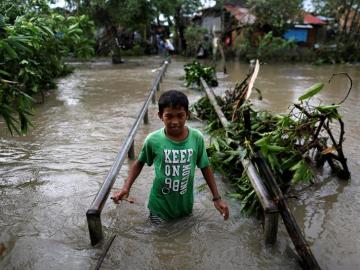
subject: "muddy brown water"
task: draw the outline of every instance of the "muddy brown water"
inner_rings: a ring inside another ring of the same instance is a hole
[[[85,213],[109,170],[120,147],[131,127],[155,76],[155,70],[162,59],[155,57],[131,58],[123,65],[113,66],[108,59],[100,59],[86,63],[73,63],[77,68],[73,74],[59,80],[57,89],[47,95],[45,104],[37,106],[33,121],[35,126],[27,137],[11,137],[6,131],[4,124],[0,122],[0,242],[4,248],[0,257],[0,269],[92,269],[96,264],[102,249],[90,247]],[[101,216],[106,236],[117,235],[101,269],[300,269],[291,250],[291,243],[284,227],[280,222],[277,244],[272,247],[265,247],[260,221],[241,216],[239,203],[229,200],[231,218],[225,222],[212,206],[209,191],[196,188],[194,215],[162,227],[150,227],[146,221],[147,214],[146,203],[153,175],[152,168],[145,168],[133,186],[132,195],[136,202],[132,204],[125,203],[117,206],[108,201]],[[255,86],[262,90],[263,101],[252,100],[257,107],[276,112],[286,112],[290,103],[303,93],[304,89],[316,82],[328,80],[332,73],[347,71],[354,81],[353,91],[340,110],[343,115],[346,129],[345,151],[352,174],[351,181],[343,181],[333,177],[326,168],[319,175],[319,183],[297,194],[298,200],[291,200],[293,211],[310,244],[314,254],[323,269],[358,269],[360,265],[360,241],[359,139],[360,68],[355,65],[316,66],[279,64],[262,66]],[[202,93],[184,88],[182,80],[184,59],[176,58],[171,64],[160,89],[182,89],[193,103]],[[245,76],[249,66],[230,62],[227,76],[220,75],[220,86],[215,90],[219,95]],[[340,101],[346,92],[347,82],[343,77],[337,77],[319,96],[317,100],[330,103]],[[149,112],[150,123],[141,127],[136,137],[135,149],[138,153],[142,141],[149,132],[162,126],[156,115],[157,109],[155,105],[150,105]],[[120,187],[127,174],[130,161],[125,161],[114,188]],[[221,193],[231,192],[231,185],[216,177]],[[205,182],[198,172],[195,185],[199,187]],[[190,120],[189,125],[202,129],[202,123]]]

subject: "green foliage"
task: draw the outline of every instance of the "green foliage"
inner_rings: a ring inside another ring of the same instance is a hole
[[[326,44],[321,44],[320,48],[317,50],[318,58],[315,64],[330,63],[356,62],[360,61],[360,34],[359,36],[360,28],[359,20],[360,8],[360,0],[313,0],[313,5],[314,3],[316,13],[331,18],[328,22],[327,28],[331,30],[329,33]]]
[[[187,21],[187,17],[192,16],[202,5],[202,1],[198,0],[176,0],[172,1],[162,0],[150,0],[150,2],[155,2],[159,12],[164,14],[170,23],[170,27],[174,22],[174,43],[178,52],[182,52],[182,50],[186,48],[186,41],[184,36],[185,34],[184,32],[187,27],[185,23]],[[160,16],[158,12],[157,16]]]
[[[63,62],[62,57],[69,55],[80,57],[87,57],[93,54],[93,41],[89,38],[93,33],[93,25],[87,16],[73,17],[66,17],[56,14],[50,13],[43,1],[37,1],[42,3],[41,9],[34,5],[18,5],[1,4],[0,6],[10,13],[0,14],[0,59],[3,59],[0,64],[0,114],[4,119],[11,134],[15,131],[19,134],[26,134],[29,125],[33,102],[32,95],[54,87],[54,78],[67,74],[70,70]],[[43,9],[46,13],[40,13]],[[17,113],[18,117],[13,116]]]
[[[215,68],[205,66],[196,61],[192,61],[194,62],[184,65],[186,86],[189,87],[195,85],[198,87],[200,86],[200,78],[202,77],[210,86],[214,87],[218,85],[218,81],[217,81]]]
[[[129,28],[135,30],[141,30],[145,28],[153,18],[154,13],[152,9],[151,2],[146,0],[125,0],[121,1],[115,0],[106,1],[102,0],[98,1],[91,6],[94,18],[97,23],[101,25],[117,26],[118,24],[124,27]]]
[[[298,182],[309,180],[311,180],[314,176],[314,174],[309,164],[309,163],[304,160],[300,160],[300,161],[290,168],[290,170],[294,172],[293,178],[292,179],[292,183],[295,184]]]
[[[208,31],[204,28],[197,26],[193,25],[191,26],[186,28],[184,36],[187,44],[187,49],[186,47],[187,53],[185,53],[189,56],[196,56],[197,50],[202,43],[203,43],[205,38],[204,38]]]
[[[296,46],[294,41],[290,40],[285,40],[279,37],[275,37],[271,31],[264,36],[259,39],[259,45],[257,49],[257,58],[263,60],[276,59],[281,57],[284,53],[284,52],[293,48]]]
[[[131,49],[127,50],[122,50],[121,52],[122,56],[139,56],[144,55],[144,51],[143,47],[139,44],[134,45]]]
[[[74,0],[66,0],[69,6],[79,14],[87,14],[94,20],[97,25],[105,30],[104,39],[114,40],[115,37],[119,36],[121,31],[125,29],[133,31],[137,31],[142,34],[149,31],[149,26],[155,23],[160,23],[160,17],[163,16],[168,23],[170,28],[174,29],[175,47],[179,53],[185,46],[184,31],[186,27],[186,22],[189,16],[193,15],[202,5],[202,1],[198,0],[176,0],[172,1],[162,0],[99,0],[80,1]],[[108,51],[109,43],[101,41],[98,45],[106,48],[100,48],[100,51]],[[143,38],[147,38],[144,34]]]
[[[326,43],[328,44],[322,44],[319,49],[316,50],[317,58],[314,62],[319,65],[324,63],[328,64],[345,63],[349,62],[350,63],[355,63],[360,61],[360,38],[356,37],[346,36],[348,37],[343,37],[344,41],[340,40],[340,34],[337,36],[338,40],[331,40]],[[360,27],[359,30],[360,32]]]
[[[250,36],[252,35],[249,31],[244,37],[236,41],[236,46],[237,54],[240,58],[244,58],[248,60],[257,58],[263,61],[282,61],[291,60],[297,56],[294,56],[294,51],[296,47],[296,43],[291,40],[285,40],[279,37],[275,37],[272,32],[270,32],[263,36],[258,36],[256,42],[252,42]],[[256,44],[256,46],[253,45]]]
[[[242,177],[233,178],[233,184],[237,192],[229,193],[228,195],[232,198],[237,200],[241,202],[241,210],[246,216],[250,216],[260,211],[261,207],[261,206],[254,189],[253,188],[250,181],[247,176],[245,172],[243,172],[241,176]]]
[[[310,98],[317,94],[317,93],[321,91],[324,86],[324,84],[322,83],[316,83],[306,90],[305,89],[305,94],[304,94],[297,99],[300,101],[302,101]]]
[[[256,21],[253,27],[257,29],[261,29],[268,28],[277,36],[281,36],[286,30],[288,26],[288,22],[293,20],[301,13],[302,0],[291,0],[287,1],[277,0],[247,0],[247,5],[252,8],[256,17]]]

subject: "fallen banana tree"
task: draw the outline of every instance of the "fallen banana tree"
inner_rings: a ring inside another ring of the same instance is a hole
[[[253,197],[252,209],[256,203],[256,196],[254,199],[255,192],[260,201],[265,214],[265,222],[264,227],[266,232],[266,215],[269,221],[274,219],[275,223],[268,223],[270,229],[275,229],[274,233],[276,236],[277,226],[277,215],[266,213],[268,206],[266,202],[272,202],[262,196],[270,193],[278,208],[290,237],[292,240],[295,248],[301,258],[300,262],[305,269],[321,269],[319,266],[298,226],[294,217],[290,211],[285,197],[277,182],[272,170],[269,168],[267,160],[264,157],[261,148],[257,150],[251,146],[251,138],[253,134],[251,132],[251,110],[250,106],[245,107],[241,115],[235,114],[246,102],[250,95],[259,67],[258,62],[248,84],[241,93],[241,99],[231,99],[237,101],[232,104],[233,112],[231,117],[232,121],[230,124],[219,105],[212,91],[207,85],[205,81],[201,79],[202,84],[207,95],[211,108],[206,114],[210,119],[209,115],[214,115],[215,110],[217,122],[213,121],[217,126],[220,122],[225,132],[225,142],[222,146],[228,146],[227,152],[233,152],[230,154],[235,156],[244,155],[240,158],[236,159],[241,162],[239,170],[243,174],[241,175],[242,185],[237,185],[243,192],[248,191],[248,195],[243,199],[249,201]],[[330,165],[340,176],[349,178],[350,174],[346,165],[346,160],[343,155],[342,148],[337,147],[338,154],[337,158],[332,156],[327,159]],[[229,137],[234,135],[232,128],[235,119],[242,117],[245,130],[244,139],[247,149],[237,141]],[[299,98],[300,101],[308,99],[320,91],[323,85],[319,84],[310,88],[304,95]],[[320,133],[324,122],[322,118],[316,129],[316,133],[311,137],[312,141],[316,140]],[[341,145],[335,141],[327,122],[324,128],[336,146]],[[341,131],[339,141],[342,144],[344,132],[344,127],[342,121],[336,116],[340,123]],[[320,110],[326,111],[336,109],[337,106],[332,105],[330,106],[322,106]],[[270,147],[276,152],[286,150],[277,145]],[[334,145],[333,147],[324,149],[322,152],[326,155],[333,151]],[[218,155],[220,152],[220,144],[216,143],[215,146]],[[336,159],[342,167],[337,167],[331,158]],[[303,112],[303,108],[297,104],[294,105],[301,112]],[[263,182],[258,176],[257,170],[264,179]],[[223,170],[223,173],[234,172],[231,169],[227,171]],[[258,139],[255,144],[260,142],[263,139]],[[300,161],[292,167],[297,167]],[[262,182],[268,186],[264,188]],[[311,118],[306,112],[307,117]],[[223,101],[218,98],[219,102]],[[351,86],[348,93],[350,93]],[[295,179],[295,172],[293,177]],[[230,161],[234,158],[231,157]]]
[[[252,159],[259,151],[268,164],[282,191],[286,193],[290,186],[300,183],[314,183],[316,176],[316,169],[328,163],[333,172],[342,179],[350,179],[350,174],[342,147],[345,131],[344,124],[338,110],[344,100],[337,104],[315,106],[311,105],[311,98],[321,91],[324,86],[323,82],[316,84],[311,87],[291,106],[289,114],[277,114],[255,109],[247,97],[250,93],[248,93],[250,74],[243,81],[235,85],[233,89],[226,92],[223,97],[216,97],[217,102],[229,123],[227,130],[222,127],[220,120],[210,103],[207,97],[201,98],[197,103],[193,105],[193,109],[199,118],[207,121],[207,130],[211,136],[211,145],[208,149],[213,167],[233,181],[236,192],[229,195],[240,200],[245,214],[255,214],[259,208],[259,204],[255,193],[247,177],[244,173],[244,169],[241,163],[241,159],[246,158]],[[338,123],[338,139],[334,134],[335,123]]]

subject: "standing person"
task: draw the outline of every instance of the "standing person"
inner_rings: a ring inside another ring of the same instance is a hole
[[[167,54],[166,53],[166,48],[164,38],[163,36],[157,35],[157,40],[158,54],[163,55]]]
[[[199,130],[186,126],[186,121],[189,116],[188,103],[188,98],[181,92],[174,90],[170,90],[162,94],[159,99],[158,104],[159,111],[158,116],[164,122],[164,127],[149,134],[145,140],[137,160],[133,163],[128,176],[122,188],[115,193],[113,197],[114,202],[117,203],[121,200],[128,197],[132,185],[137,177],[140,173],[145,163],[150,166],[154,163],[155,176],[150,195],[148,205],[150,213],[149,218],[151,222],[157,224],[163,221],[168,221],[185,216],[190,215],[192,212],[194,201],[193,195],[195,167],[200,168],[213,197],[212,200],[216,209],[222,214],[226,221],[229,216],[229,210],[227,205],[222,199],[218,191],[214,176],[209,166],[209,162],[205,147],[203,136]]]
[[[171,39],[165,39],[165,44],[166,44],[165,46],[167,50],[169,55],[174,55],[175,51],[175,49],[173,45],[170,40]]]

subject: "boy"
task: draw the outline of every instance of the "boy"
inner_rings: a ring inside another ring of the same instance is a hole
[[[158,116],[163,122],[165,127],[154,132],[148,135],[141,150],[138,158],[133,164],[131,168],[127,179],[121,189],[114,194],[113,199],[116,204],[124,198],[128,197],[130,189],[135,180],[140,173],[145,163],[149,166],[155,163],[155,177],[149,198],[148,207],[150,211],[150,221],[157,223],[170,220],[191,214],[193,206],[193,183],[195,170],[195,166],[199,167],[212,193],[215,208],[222,214],[226,221],[229,216],[229,210],[227,205],[221,198],[218,192],[215,180],[212,172],[209,166],[209,163],[202,134],[196,129],[184,125],[189,116],[188,104],[189,104],[187,97],[181,92],[174,90],[170,90],[162,94],[159,99],[158,104],[159,109]]]

